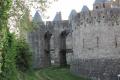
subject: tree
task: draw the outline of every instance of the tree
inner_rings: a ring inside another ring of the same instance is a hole
[[[28,15],[30,15],[29,12],[30,14],[31,8],[33,8],[40,11],[41,14],[44,15],[46,10],[50,5],[52,2],[56,1],[58,0],[14,0],[12,5],[12,9],[11,7],[9,18],[10,16],[9,21],[10,28],[12,26],[17,30],[15,30],[18,34],[19,32],[19,30],[23,28],[23,30],[25,26],[21,26],[19,25],[21,20],[22,19],[24,18],[22,17],[26,15],[26,11],[27,13],[28,14],[27,16],[29,17]]]

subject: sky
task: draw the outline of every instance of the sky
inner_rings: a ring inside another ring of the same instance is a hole
[[[52,6],[46,10],[48,11],[44,14],[47,16],[49,16],[49,19],[46,20],[51,20],[51,22],[54,18],[56,14],[56,12],[61,12],[62,18],[63,20],[67,20],[69,15],[72,9],[73,10],[74,9],[78,12],[80,12],[83,6],[83,5],[87,5],[90,10],[94,9],[93,8],[93,4],[95,0],[58,0],[58,1],[53,3],[49,6]],[[34,15],[35,11],[33,9],[32,15]]]

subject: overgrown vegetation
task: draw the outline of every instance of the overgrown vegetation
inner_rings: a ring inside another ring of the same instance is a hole
[[[31,61],[32,63],[31,58],[32,60],[31,56],[32,58],[31,54],[28,44],[24,41],[26,40],[16,39],[16,36],[14,34],[10,33],[8,29],[6,29],[2,32],[4,32],[4,36],[3,40],[4,39],[3,43],[3,47],[2,51],[3,49],[2,53],[3,51],[2,56],[3,57],[2,64],[3,62],[2,67],[2,72],[0,76],[0,80],[17,80],[18,72],[23,71],[21,72],[25,72],[31,70]]]
[[[2,72],[0,76],[0,80],[16,80],[17,72],[15,60],[16,54],[16,43],[15,36],[14,35],[10,33],[8,29],[6,29],[2,32],[4,32],[4,36],[3,49],[2,48],[3,52],[2,55],[3,59],[2,66]]]
[[[0,63],[1,61],[0,67],[1,65],[0,69],[1,73],[0,74],[0,80],[17,80],[18,76],[17,78],[18,74],[18,70],[22,70],[21,71],[23,70],[18,68],[23,66],[23,65],[17,65],[19,64],[17,63],[21,61],[17,61],[20,60],[25,60],[24,65],[25,63],[24,68],[25,67],[24,70],[26,67],[26,71],[27,70],[31,69],[29,67],[30,65],[29,64],[30,58],[28,61],[29,54],[28,50],[29,50],[27,45],[24,40],[22,43],[18,42],[22,40],[18,40],[14,34],[10,33],[8,25],[9,13],[9,11],[11,7],[12,0],[3,0],[1,1],[0,2],[0,47],[1,59]],[[28,55],[24,55],[24,58],[22,57],[21,56],[23,56],[21,51],[19,48],[22,48],[22,52],[23,50],[25,54],[26,54]],[[18,45],[22,44],[20,45],[24,44],[24,46],[22,46],[18,47]],[[17,57],[20,56],[21,57],[19,58]],[[18,53],[19,51],[19,55]],[[20,67],[16,67],[18,66]],[[20,58],[21,58],[23,59],[21,59]],[[27,65],[27,67],[26,66]]]
[[[30,13],[28,9],[27,8],[25,13],[21,18],[19,24],[16,25],[19,27],[19,32],[20,38],[25,39],[25,37],[26,37],[28,32],[33,30],[32,21],[30,21],[30,15],[29,17]]]
[[[16,69],[14,65],[14,57],[13,59],[14,55],[13,57],[14,54],[14,47],[13,49],[14,45],[14,41],[13,43],[14,38],[13,38],[12,34],[9,33],[8,26],[7,27],[8,19],[8,15],[9,15],[8,13],[10,9],[12,1],[13,0],[3,0],[1,1],[0,2],[0,49],[1,51],[0,52],[2,57],[1,66],[2,64],[1,70],[2,72],[0,74],[0,80],[14,80],[16,76],[12,76],[14,75],[16,70],[14,69]],[[13,54],[9,54],[12,52]]]
[[[17,53],[16,58],[16,63],[18,70],[24,72],[28,71],[32,69],[32,52],[30,50],[29,46],[26,42],[25,40],[21,39],[17,39],[16,50],[16,55]]]
[[[15,20],[16,22],[17,24],[18,21],[18,24],[15,25],[18,25],[22,21],[22,22],[24,21],[28,21],[28,22],[24,22],[24,23],[25,24],[18,26],[20,27],[27,27],[27,30],[29,26],[28,25],[29,19],[28,18],[29,17],[26,13],[23,17],[24,12],[27,12],[26,9],[30,10],[29,9],[28,4],[27,6],[25,2],[24,4],[24,0],[1,0],[0,3],[0,80],[18,80],[18,76],[21,71],[23,72],[28,71],[31,69],[31,53],[29,47],[23,38],[21,40],[21,35],[19,38],[15,35],[11,33],[10,33],[9,29],[11,26],[10,24],[8,27],[8,20],[12,17],[13,20],[10,21],[14,21],[13,22],[10,23],[14,23]],[[44,0],[40,0],[41,5],[45,7],[46,6],[42,5],[47,3],[42,1]],[[21,19],[25,19],[25,20],[21,20]],[[27,17],[26,19],[26,14],[27,16]],[[22,29],[24,30],[26,29]]]

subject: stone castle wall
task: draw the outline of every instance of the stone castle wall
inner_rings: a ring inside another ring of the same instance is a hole
[[[40,68],[50,66],[52,64],[56,65],[60,65],[60,52],[62,48],[61,49],[61,44],[64,44],[61,42],[61,38],[60,36],[62,32],[66,31],[70,31],[70,29],[72,29],[68,21],[69,20],[65,20],[63,21],[47,21],[46,23],[42,23],[42,26],[41,24],[37,24],[35,30],[30,33],[29,34],[29,44],[30,44],[33,51],[33,67],[36,68]],[[72,39],[72,35],[71,33],[67,36],[66,41],[67,41],[66,44],[66,49],[72,49],[72,43],[71,39],[72,41],[71,37]],[[47,36],[46,40],[45,37],[45,36]],[[68,54],[67,56],[69,56]]]
[[[102,9],[90,11],[85,7],[85,11],[83,11],[79,13],[77,13],[73,10],[70,15],[69,20],[61,20],[60,14],[59,12],[54,20],[56,21],[49,21],[45,23],[39,24],[40,22],[37,23],[37,28],[29,34],[29,43],[30,43],[34,53],[33,60],[33,67],[38,68],[46,67],[51,65],[51,63],[54,63],[54,65],[60,65],[62,60],[61,55],[63,58],[62,52],[65,52],[67,57],[68,63],[69,65],[70,63],[70,68],[71,72],[77,75],[82,76],[89,77],[93,79],[94,80],[117,80],[117,75],[120,74],[120,61],[119,63],[120,57],[120,9],[118,8]]]
[[[73,50],[74,56],[71,63],[71,71],[76,74],[94,78],[96,80],[117,80],[117,75],[120,74],[120,65],[119,61],[120,57],[120,9],[118,8],[115,8],[111,9],[105,9],[97,10],[93,11],[83,12],[77,15],[74,19],[72,23],[73,37]]]

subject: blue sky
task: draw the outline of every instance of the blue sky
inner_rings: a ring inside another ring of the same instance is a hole
[[[83,5],[87,5],[91,11],[93,7],[93,4],[95,0],[58,0],[58,1],[53,3],[52,5],[51,3],[51,7],[48,9],[47,10],[46,14],[45,15],[49,16],[49,19],[47,20],[53,20],[53,19],[55,16],[56,12],[61,12],[62,16],[62,19],[66,20],[67,18],[68,20],[68,17],[72,9],[74,9],[78,12],[80,12],[80,11],[83,6]],[[34,11],[31,13],[34,14]]]

